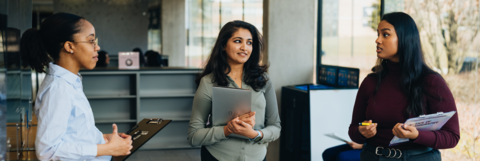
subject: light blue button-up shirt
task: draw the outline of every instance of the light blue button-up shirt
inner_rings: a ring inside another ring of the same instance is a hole
[[[111,156],[104,156],[96,157],[97,153],[97,144],[106,144],[102,134],[95,125],[94,118],[91,107],[83,91],[81,76],[73,73],[57,65],[49,63],[49,72],[40,86],[36,100],[35,108],[38,119],[38,126],[35,144],[37,158],[43,160],[111,160]]]

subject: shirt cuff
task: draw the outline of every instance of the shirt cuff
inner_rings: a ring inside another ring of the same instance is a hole
[[[413,143],[422,144],[420,145],[430,146],[432,142],[433,139],[433,142],[436,138],[435,134],[431,131],[419,131],[419,133],[417,139],[413,140]]]
[[[224,130],[224,126],[215,126],[217,127],[213,127],[214,133],[215,131],[214,135],[215,139],[220,140],[227,139],[227,137],[225,135]]]
[[[82,158],[87,158],[92,159],[96,157],[97,155],[97,145],[95,144],[91,144],[93,145],[85,145],[81,148],[83,148],[83,155],[84,157]]]
[[[354,127],[354,134],[352,138],[351,137],[352,141],[353,141],[359,144],[362,144],[366,142],[367,140],[367,138],[360,133],[358,125],[355,129]]]
[[[263,134],[262,139],[258,142],[270,142],[274,140],[271,139],[272,133],[270,130],[266,129],[262,129],[260,130]]]

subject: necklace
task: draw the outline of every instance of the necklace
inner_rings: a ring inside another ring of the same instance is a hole
[[[236,76],[233,74],[229,74],[230,77],[236,81],[239,77],[242,77],[240,76]]]

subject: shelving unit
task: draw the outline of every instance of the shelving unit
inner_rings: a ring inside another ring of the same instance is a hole
[[[95,120],[96,126],[104,133],[112,133],[111,123],[117,123],[120,132],[126,132],[136,124],[145,118],[160,118],[173,120],[173,121],[142,147],[143,150],[148,150],[197,148],[199,147],[192,147],[187,143],[188,128],[193,100],[196,90],[195,79],[202,70],[195,68],[175,68],[168,67],[164,68],[143,68],[136,70],[122,70],[114,68],[100,68],[92,70],[81,70],[80,72],[83,78],[83,86],[84,92],[91,105]]]
[[[6,97],[7,109],[7,123],[16,123],[21,122],[20,115],[27,110],[33,110],[30,102],[32,99],[32,91],[31,93],[32,85],[32,81],[31,70],[14,70],[12,71],[6,71],[6,78],[4,75],[4,79],[6,79],[6,95],[1,97]],[[30,113],[28,117],[31,118],[31,111]],[[23,116],[22,117],[24,120]]]

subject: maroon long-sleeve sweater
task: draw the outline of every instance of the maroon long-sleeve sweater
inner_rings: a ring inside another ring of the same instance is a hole
[[[376,76],[369,75],[364,80],[361,85],[357,94],[352,118],[352,122],[349,128],[349,136],[354,142],[361,143],[365,143],[376,146],[388,147],[389,143],[394,136],[392,132],[393,127],[398,123],[403,123],[408,119],[405,115],[405,110],[407,107],[407,98],[401,88],[400,82],[401,80],[401,69],[398,63],[388,62],[388,73],[382,81],[378,90],[375,96],[373,95],[378,81]],[[411,149],[425,147],[430,147],[436,149],[452,148],[456,146],[460,138],[458,116],[456,113],[439,131],[419,131],[419,135],[417,139],[398,145],[391,147],[398,149]],[[437,74],[430,74],[425,77],[424,91],[430,93],[432,96],[424,95],[425,104],[429,113],[456,111],[456,106],[452,94],[443,78]],[[359,132],[358,123],[366,120],[371,120],[375,123],[378,123],[377,128],[377,132],[374,137],[367,139]]]

